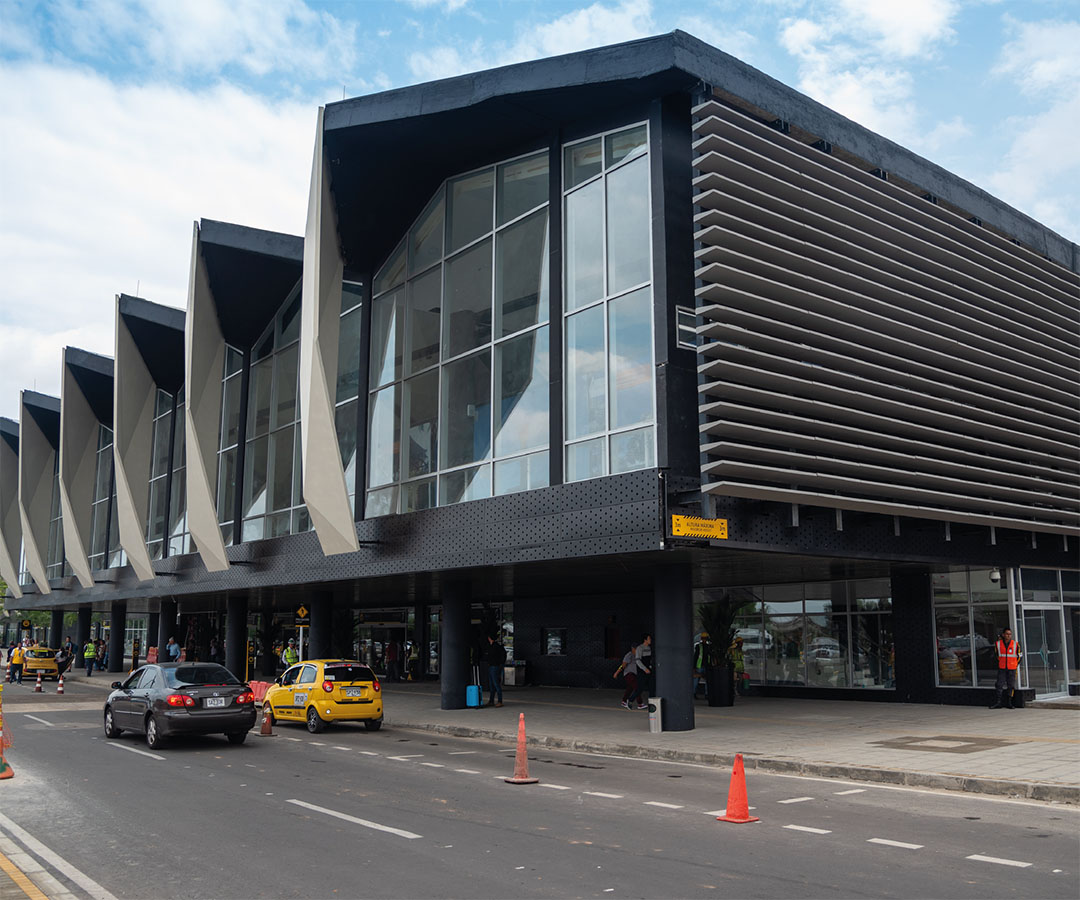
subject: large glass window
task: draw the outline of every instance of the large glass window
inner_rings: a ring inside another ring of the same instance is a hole
[[[646,125],[639,125],[569,145],[564,150],[564,194],[565,402],[565,479],[570,481],[650,467],[655,461],[654,397],[649,166]]]
[[[231,546],[239,536],[235,534],[234,524],[238,452],[240,437],[240,422],[243,354],[239,349],[226,345],[222,390],[222,415],[219,446],[217,500],[219,521],[225,546]],[[151,523],[154,515],[153,494],[151,500]],[[151,541],[157,531],[151,526]],[[164,510],[161,515],[164,522]]]
[[[997,673],[997,657],[995,643],[999,634],[1010,622],[1008,580],[991,581],[989,569],[970,570],[958,568],[932,575],[935,635],[936,673],[937,685],[945,687],[994,686]]]
[[[49,539],[46,560],[46,575],[49,580],[71,574],[70,566],[66,564],[65,559],[59,480],[59,453],[55,453],[54,458],[54,469],[52,490]]]
[[[147,522],[147,547],[152,559],[184,554],[191,551],[191,543],[187,523],[186,498],[185,433],[182,415],[184,397],[182,389],[176,395],[157,389],[153,427]],[[229,426],[238,429],[238,413],[233,413]]]
[[[368,493],[364,509],[367,517],[417,510],[547,485],[549,351],[548,346],[548,153],[544,151],[452,178],[441,187],[375,278],[372,306],[371,367],[368,426]]]
[[[362,284],[345,281],[342,286],[341,314],[339,331],[338,372],[336,392],[335,427],[351,509],[354,505],[356,489],[358,399],[360,376],[360,351],[362,335],[362,318],[363,288]]]

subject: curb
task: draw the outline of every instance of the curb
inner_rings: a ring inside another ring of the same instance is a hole
[[[839,764],[805,762],[788,758],[759,756],[742,751],[745,767],[765,773],[825,777],[874,784],[887,784],[1076,805],[1080,805],[1080,786],[946,774]],[[735,753],[701,752],[545,736],[529,735],[527,746],[645,759],[691,763],[727,768],[733,765]],[[434,723],[398,721],[386,716],[385,723],[390,726],[457,737],[476,738],[513,743],[513,735],[499,731],[465,726]]]

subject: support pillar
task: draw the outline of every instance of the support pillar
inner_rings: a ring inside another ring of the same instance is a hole
[[[111,602],[110,619],[110,627],[108,651],[108,672],[117,673],[125,671],[125,658],[124,654],[126,623],[126,603],[122,601]]]
[[[144,642],[143,653],[144,657],[148,655],[149,648],[152,646],[157,646],[159,637],[159,623],[160,615],[156,612],[148,613],[146,638]]]
[[[83,649],[88,641],[91,639],[91,621],[92,609],[88,606],[82,606],[78,608],[77,629],[76,652],[77,661],[81,663]]]
[[[317,659],[328,658],[331,654],[332,610],[332,595],[327,592],[319,592],[311,596],[310,601],[311,622],[308,647],[304,655],[309,659]]]
[[[658,566],[654,576],[654,614],[653,653],[656,693],[663,701],[663,727],[665,731],[687,731],[695,728],[695,715],[693,699],[693,612],[690,565],[686,563]]]
[[[441,709],[465,709],[468,678],[470,631],[470,588],[466,582],[452,582],[444,586],[442,592],[442,612],[440,664],[441,694]]]
[[[260,606],[259,641],[259,654],[258,652],[260,674],[272,681],[277,671],[278,661],[277,656],[274,652],[274,630],[273,626],[274,616],[273,600],[269,597],[264,597]]]
[[[169,637],[175,637],[177,612],[177,604],[175,600],[161,599],[160,604],[159,624],[157,638],[159,662],[169,662],[167,645]]]
[[[226,621],[224,645],[225,649],[225,665],[234,675],[243,680],[251,676],[246,671],[247,607],[247,597],[230,597],[226,601]]]
[[[411,651],[405,655],[403,671],[407,673],[411,672],[415,681],[423,681],[426,667],[425,663],[428,657],[426,631],[428,608],[425,604],[416,604],[413,609],[413,632],[409,636],[416,653],[415,665],[414,670],[411,663]]]
[[[47,645],[54,649],[58,649],[62,646],[63,640],[63,629],[64,611],[55,609],[51,611],[50,622],[50,626]]]

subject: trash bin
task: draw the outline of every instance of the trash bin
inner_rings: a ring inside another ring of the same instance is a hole
[[[648,702],[649,722],[649,727],[650,733],[658,733],[662,732],[662,698],[656,697],[650,697]]]

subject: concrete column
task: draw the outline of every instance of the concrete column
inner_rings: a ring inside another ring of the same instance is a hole
[[[51,611],[50,622],[50,626],[48,638],[48,646],[54,649],[59,649],[63,641],[63,627],[64,611],[55,609]]]
[[[177,604],[175,600],[161,599],[160,604],[160,613],[157,640],[159,662],[168,662],[167,646],[169,637],[175,637],[177,609]]]
[[[941,702],[936,698],[935,677],[937,658],[935,650],[931,576],[928,569],[921,567],[917,569],[906,567],[891,574],[891,587],[893,606],[892,620],[895,648],[895,686],[897,698],[906,702]],[[883,648],[886,654],[890,648]]]
[[[414,676],[418,682],[424,678],[426,667],[425,661],[428,657],[426,631],[428,608],[425,604],[416,604],[414,608],[414,624],[413,633],[409,636],[417,650],[416,668]],[[403,661],[403,671],[407,673],[409,660],[407,656]]]
[[[693,669],[693,613],[690,565],[685,563],[657,567],[654,577],[654,612],[653,653],[656,693],[663,701],[663,727],[665,731],[687,731],[695,728],[692,675]]]
[[[247,631],[247,597],[229,597],[226,601],[225,656],[225,667],[242,680],[245,676],[245,662]]]
[[[78,608],[76,650],[76,658],[77,656],[76,669],[82,658],[82,652],[85,645],[91,638],[91,617],[92,611],[90,606],[86,606]]]
[[[259,657],[259,664],[260,674],[273,680],[277,669],[277,658],[273,651],[273,631],[272,626],[274,614],[274,607],[271,599],[268,597],[263,599],[260,610],[259,638],[260,642]]]
[[[327,658],[331,652],[332,612],[332,595],[326,591],[311,595],[309,604],[311,616],[311,625],[309,631],[308,646],[304,654],[305,658],[310,659]]]
[[[148,613],[146,638],[144,642],[142,653],[144,659],[148,651],[151,646],[156,646],[158,642],[159,632],[159,623],[160,615],[156,612]]]
[[[109,653],[108,672],[113,673],[125,672],[125,664],[124,651],[126,623],[126,602],[111,602],[109,644],[108,648]]]
[[[441,689],[441,709],[460,709],[466,707],[466,687],[469,681],[470,591],[468,584],[460,581],[444,585],[441,593],[443,608],[441,632],[440,671]]]

